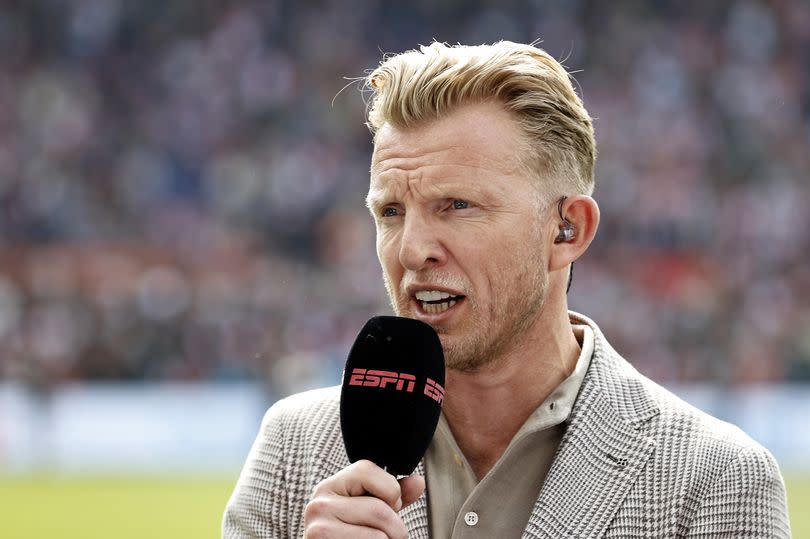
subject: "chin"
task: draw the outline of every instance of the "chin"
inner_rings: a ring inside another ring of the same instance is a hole
[[[467,372],[473,371],[480,367],[479,361],[464,352],[468,347],[459,342],[458,337],[453,338],[446,334],[439,333],[440,342],[441,342],[444,354],[446,368],[458,371]]]

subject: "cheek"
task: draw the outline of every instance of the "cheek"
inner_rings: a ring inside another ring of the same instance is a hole
[[[510,237],[508,239],[499,241],[480,241],[469,246],[465,251],[465,256],[468,261],[468,268],[471,278],[478,281],[482,287],[481,293],[493,296],[503,295],[503,289],[513,286],[519,269],[524,267],[528,264],[537,264],[538,260],[535,247],[528,242],[535,239]],[[473,262],[472,266],[469,262]]]
[[[398,253],[395,242],[391,241],[391,239],[383,237],[378,234],[376,245],[376,250],[377,256],[383,270],[389,275],[396,271],[396,268],[398,264]]]

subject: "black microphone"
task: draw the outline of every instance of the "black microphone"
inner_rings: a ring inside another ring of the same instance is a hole
[[[411,474],[423,456],[431,441],[440,415],[444,394],[445,372],[443,351],[438,336],[430,326],[418,320],[389,316],[373,317],[366,323],[353,344],[344,369],[340,405],[340,421],[346,451],[351,462],[368,459],[395,476]]]

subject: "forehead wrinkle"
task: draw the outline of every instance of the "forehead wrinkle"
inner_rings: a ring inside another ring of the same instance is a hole
[[[499,153],[492,157],[471,151],[464,145],[456,145],[427,152],[411,150],[406,156],[396,147],[375,152],[375,158],[370,172],[371,179],[367,202],[368,207],[391,191],[393,185],[394,193],[399,195],[410,190],[438,190],[454,187],[461,189],[473,189],[478,192],[489,190],[500,192],[510,189],[509,182],[497,181],[502,180],[517,181],[525,176],[524,170],[517,160],[503,159]],[[453,154],[451,159],[445,159],[443,154]],[[408,187],[401,187],[403,181],[407,181]]]
[[[376,203],[386,203],[391,199],[400,200],[404,199],[408,192],[419,194],[425,189],[425,185],[430,188],[431,182],[425,178],[423,167],[409,169],[391,168],[377,175],[377,181],[372,183],[367,199],[370,206]]]
[[[454,189],[456,185],[460,187],[453,196],[460,196],[465,189],[473,188],[477,192],[493,194],[510,190],[509,179],[528,178],[521,160],[514,130],[510,130],[503,136],[493,141],[479,135],[477,131],[470,129],[469,122],[450,122],[450,117],[424,126],[408,128],[395,128],[387,125],[379,130],[375,139],[370,170],[371,181],[366,199],[368,206],[390,202],[384,197],[415,191]]]
[[[463,171],[470,168],[480,171],[483,169],[470,165],[434,165],[430,164],[413,170],[390,169],[376,176],[376,181],[372,181],[366,199],[366,204],[370,209],[377,205],[398,201],[404,201],[410,192],[418,200],[428,200],[434,198],[454,197],[472,199],[479,203],[496,204],[514,188],[514,182],[526,181],[519,174],[507,174],[501,171],[486,169],[487,174],[473,176]],[[446,169],[439,174],[433,174],[429,171],[436,168]]]
[[[408,171],[413,170],[431,163],[437,160],[441,161],[442,155],[451,152],[451,148],[439,148],[430,150],[426,150],[418,148],[412,148],[403,144],[397,144],[392,147],[375,147],[372,157],[372,162],[371,173],[381,174],[389,170],[396,169],[404,171]]]
[[[429,150],[394,147],[375,147],[372,159],[371,173],[379,175],[390,169],[412,170],[422,167],[442,166],[480,169],[496,172],[500,175],[512,175],[520,168],[520,162],[516,155],[505,155],[501,153],[487,155],[486,149],[482,152],[480,148],[457,144]]]

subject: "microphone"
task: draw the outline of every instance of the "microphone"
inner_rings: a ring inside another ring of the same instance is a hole
[[[345,366],[340,402],[340,420],[345,449],[351,462],[368,459],[395,476],[410,475],[422,458],[431,441],[437,425],[444,396],[445,370],[443,353],[440,341],[432,327],[418,320],[391,316],[378,316],[370,319],[361,330],[352,347]]]

